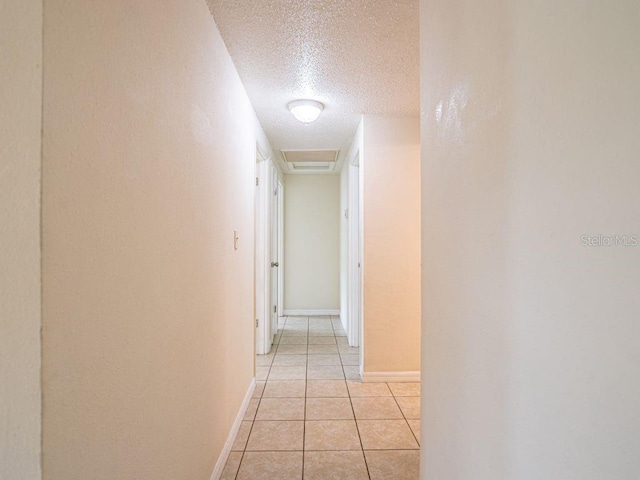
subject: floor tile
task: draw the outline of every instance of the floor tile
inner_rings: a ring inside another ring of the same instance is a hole
[[[260,403],[256,417],[256,421],[269,420],[305,420],[305,398],[263,398]]]
[[[283,332],[282,338],[290,337],[291,336],[306,337],[308,336],[308,332],[306,328],[296,329],[292,329],[286,328]]]
[[[341,355],[341,360],[343,365],[350,366],[359,366],[360,362],[359,355],[348,354],[346,355]]]
[[[308,345],[308,354],[338,354],[338,349],[337,345]]]
[[[285,336],[287,335],[284,335],[288,332],[297,331],[308,331],[309,327],[308,328],[308,323],[304,322],[297,322],[295,323],[287,323],[282,329],[282,335]]]
[[[251,421],[254,420],[256,414],[260,399],[256,398],[253,398],[249,401],[248,406],[243,419],[247,421]]]
[[[303,452],[245,452],[238,474],[237,480],[302,480]]]
[[[310,319],[309,322],[309,328],[334,330],[333,329],[333,328],[331,320],[327,319]]]
[[[351,399],[356,418],[357,419],[403,419],[403,415],[393,397],[356,397]],[[262,402],[260,407],[262,409]]]
[[[352,397],[384,396],[391,396],[391,392],[388,387],[386,383],[365,383],[350,381],[348,381],[347,384],[351,398]]]
[[[277,350],[277,354],[307,354],[307,347],[306,343],[304,344],[280,344]]]
[[[305,421],[305,450],[360,450],[361,446],[355,421],[351,420],[322,420],[318,421]]]
[[[419,480],[419,450],[389,450],[387,451],[365,451],[366,460],[369,470],[371,480],[387,480],[392,478],[395,480]]]
[[[308,317],[301,316],[299,317],[291,317],[285,322],[285,326],[300,325],[308,325],[309,321]]]
[[[263,381],[267,380],[270,368],[269,366],[257,366],[256,369],[256,377],[255,377],[257,381]]]
[[[304,380],[306,377],[307,366],[272,366],[269,375],[269,380]]]
[[[421,395],[420,388],[420,383],[415,383],[387,383],[392,392],[394,396],[406,396],[413,397]]]
[[[243,421],[238,431],[236,438],[232,447],[232,451],[244,451],[251,429],[253,422],[249,421]]]
[[[420,442],[420,420],[407,420],[408,423],[414,435],[418,441],[419,444]]]
[[[286,332],[297,331],[308,331],[308,323],[306,322],[297,322],[295,323],[288,323],[282,328],[282,332],[283,336],[284,336]]]
[[[304,421],[255,421],[246,448],[247,451],[268,451],[291,450],[302,450],[303,446]]]
[[[313,365],[309,365],[307,368],[307,379],[344,379],[344,374],[343,370],[341,366]]]
[[[333,354],[312,354],[308,356],[308,365],[327,365],[340,366],[341,364],[340,356]]]
[[[282,337],[279,343],[281,345],[291,345],[295,344],[300,345],[306,345],[309,339],[305,336],[288,336],[286,337]]]
[[[345,378],[349,380],[356,381],[361,381],[360,368],[359,366],[343,366],[343,369],[345,374]]]
[[[225,465],[225,467],[219,480],[235,480],[243,455],[242,452],[231,452]]]
[[[222,479],[259,480],[301,480],[304,472],[304,480],[360,480],[373,479],[414,480],[418,478],[420,422],[420,383],[361,383],[360,378],[360,348],[349,346],[339,317],[300,317],[280,317],[278,334],[269,354],[256,356],[256,388],[232,448]]]
[[[416,420],[420,420],[420,397],[396,397],[396,400],[406,419]]]
[[[349,398],[306,398],[306,420],[341,420],[345,419],[350,420],[354,419],[353,409]]]
[[[359,355],[361,350],[357,347],[351,347],[347,345],[339,345],[339,353],[342,354],[354,354]]]
[[[270,366],[273,360],[274,356],[274,354],[269,354],[267,355],[256,355],[256,366]]]
[[[252,398],[259,398],[261,397],[265,387],[266,381],[256,381],[256,385],[253,394]]]
[[[362,451],[308,451],[304,453],[304,480],[370,480]]]
[[[310,327],[309,332],[309,337],[335,337],[335,335],[333,329],[311,329]]]
[[[311,345],[336,345],[336,341],[334,336],[309,336],[308,339],[308,344]]]
[[[363,447],[366,450],[395,449],[419,449],[418,445],[406,421],[404,420],[357,420],[358,428]]]
[[[345,381],[343,380],[307,380],[307,389],[306,394],[308,398],[317,397],[348,397],[348,393]]]
[[[271,380],[266,383],[263,395],[263,398],[301,397],[305,397],[306,382],[303,380],[297,380],[283,381]]]
[[[297,354],[277,354],[273,361],[273,366],[302,366],[307,364],[307,355]]]

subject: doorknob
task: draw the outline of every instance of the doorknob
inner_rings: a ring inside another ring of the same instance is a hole
[[[272,268],[275,267],[279,267],[279,262],[271,262],[271,266]]]

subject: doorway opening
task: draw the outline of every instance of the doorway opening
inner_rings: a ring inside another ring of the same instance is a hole
[[[278,319],[281,311],[282,283],[281,253],[283,248],[282,204],[283,186],[279,178],[277,169],[269,158],[262,154],[258,147],[256,157],[255,200],[255,286],[256,354],[262,355],[270,352],[274,338],[278,330]]]

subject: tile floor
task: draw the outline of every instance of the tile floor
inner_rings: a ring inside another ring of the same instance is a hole
[[[306,317],[283,317],[270,355],[256,356],[257,386],[222,476],[222,480],[417,480],[419,475],[420,383],[360,383],[358,362],[360,349],[349,347],[339,319],[335,317]]]

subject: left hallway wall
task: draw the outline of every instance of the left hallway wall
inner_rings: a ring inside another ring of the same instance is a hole
[[[208,479],[254,375],[253,277],[254,179],[257,119],[204,0],[86,2],[79,0],[49,0],[45,4],[44,59],[43,218],[43,476],[45,480],[128,479],[181,480]],[[239,250],[233,248],[233,230],[239,233]]]
[[[40,453],[41,430],[40,343],[41,314],[40,221],[41,112],[42,86],[42,1],[3,0],[0,6],[0,137],[0,479],[37,480],[41,478]]]

